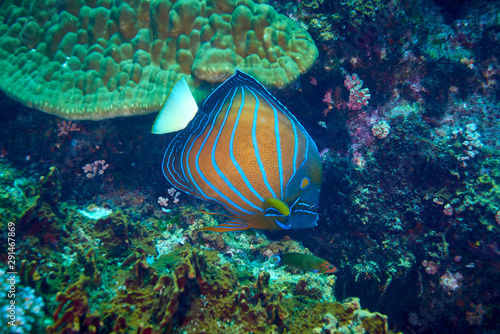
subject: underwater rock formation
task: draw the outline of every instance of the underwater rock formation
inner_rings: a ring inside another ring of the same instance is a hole
[[[251,74],[267,87],[284,87],[295,81],[312,67],[318,55],[318,50],[307,32],[286,16],[279,14],[270,5],[254,3],[250,0],[225,0],[207,1],[203,0],[120,2],[88,2],[72,0],[60,2],[26,1],[21,5],[6,0],[0,7],[0,65],[4,69],[0,75],[0,87],[5,93],[28,106],[68,119],[89,119],[94,120],[151,113],[159,110],[172,86],[180,76],[184,76],[192,88],[198,87],[204,82],[221,83],[239,69]],[[212,85],[205,85],[204,94],[208,93]]]

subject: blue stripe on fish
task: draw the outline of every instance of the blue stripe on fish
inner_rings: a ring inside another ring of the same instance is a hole
[[[234,140],[237,129],[245,101],[245,94],[244,89],[241,89],[242,95],[240,107],[239,107],[234,126],[231,134],[229,146],[229,152],[231,160],[233,164],[238,171],[248,189],[263,203],[264,199],[255,189],[246,175],[238,162],[235,157],[234,152]],[[259,207],[260,211],[263,211],[260,209]]]
[[[279,172],[280,182],[280,198],[283,198],[283,167],[282,162],[281,143],[279,129],[279,124],[278,113],[275,107],[273,102],[269,100],[266,96],[261,94],[262,98],[270,105],[273,111],[274,117],[274,130],[276,142],[277,150],[277,155]]]
[[[277,197],[274,191],[270,185],[268,180],[267,177],[266,173],[259,151],[257,140],[256,132],[258,115],[258,111],[260,103],[258,98],[252,90],[251,92],[255,98],[256,102],[254,111],[254,115],[252,127],[252,140],[256,158],[257,158],[257,162],[261,171],[264,183],[271,194],[271,196],[277,198]]]
[[[205,200],[211,200],[216,202],[224,206],[224,203],[219,200],[209,196],[203,191],[198,183],[193,176],[190,168],[186,168],[183,170],[187,170],[191,183],[198,191],[201,196],[200,197]],[[212,186],[205,177],[201,171],[198,163],[199,159],[199,155],[201,152],[201,148],[197,154],[195,158],[195,163],[196,169],[198,173],[203,180],[207,184],[224,198],[223,194],[218,191],[217,188]],[[185,165],[189,167],[189,159],[194,145],[197,139],[200,138],[203,133],[201,130],[198,135],[193,139],[191,145],[187,151],[185,155]],[[196,128],[196,130],[207,126],[211,118],[207,118],[205,122],[200,122]],[[209,132],[213,129],[216,119],[214,118]],[[236,211],[229,208],[226,208],[234,214],[240,214]],[[209,136],[207,135],[204,140],[201,146],[202,148]],[[187,145],[185,146],[183,151],[186,149]],[[206,119],[204,116],[202,120]],[[222,106],[220,104],[220,109]],[[186,140],[186,144],[188,143]]]
[[[291,227],[278,221],[279,220],[275,220],[275,223],[283,229],[290,229]]]
[[[276,108],[268,101],[268,102],[271,106],[273,110],[274,116],[274,124],[276,141],[278,164],[279,171],[280,185],[280,197],[278,198],[283,198],[283,170],[282,161],[281,142],[279,128],[278,117]],[[265,97],[263,98],[267,100]]]
[[[199,162],[199,157],[202,152],[205,145],[211,134],[214,129],[217,118],[214,117],[209,131],[202,143],[197,153],[195,162],[197,172],[206,184],[221,197],[225,201],[236,209],[240,213],[238,214],[245,213],[250,214],[251,211],[246,210],[238,205],[209,181],[203,173],[200,167]],[[222,204],[222,203],[214,198],[207,196],[205,193],[204,195],[207,199],[216,201]],[[221,112],[223,105],[220,105],[219,110],[218,108],[217,115]],[[231,104],[227,109],[226,113],[226,117],[230,110]],[[202,194],[203,192],[196,183],[196,185]],[[231,211],[236,212],[232,210],[231,210]]]
[[[298,139],[297,130],[294,122],[292,121],[291,123],[292,125],[294,137],[294,145],[293,164],[293,173],[289,180],[291,180],[293,179],[295,175],[297,170],[296,165],[298,153]]]
[[[215,157],[215,153],[218,141],[219,141],[222,131],[226,123],[228,116],[230,110],[233,104],[233,101],[237,90],[235,90],[231,98],[228,108],[221,125],[215,139],[214,145],[211,151],[211,160],[214,167],[218,174],[228,187],[232,191],[240,198],[246,203],[250,206],[259,211],[262,211],[262,209],[251,202],[244,197],[241,193],[232,183],[220,169],[217,164]],[[249,210],[245,212],[250,213]],[[242,106],[241,104],[240,110]],[[230,148],[231,150],[231,145]]]

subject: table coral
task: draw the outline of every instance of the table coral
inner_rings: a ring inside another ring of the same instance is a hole
[[[31,107],[69,119],[100,119],[145,114],[159,110],[172,86],[182,74],[194,89],[205,82],[214,83],[224,82],[237,68],[249,73],[266,86],[281,88],[293,82],[313,65],[318,55],[318,50],[307,32],[286,16],[279,14],[269,5],[255,3],[251,0],[166,0],[126,2],[85,2],[77,0],[65,1],[63,6],[59,2],[25,1],[20,4],[11,0],[0,5],[0,66],[4,69],[0,75],[0,89],[10,96]],[[213,85],[205,84],[203,88],[205,95]]]

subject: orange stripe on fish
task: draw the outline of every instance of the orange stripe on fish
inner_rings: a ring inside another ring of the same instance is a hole
[[[233,216],[230,221],[215,227],[204,228],[208,231],[224,232],[252,228],[273,230],[315,227],[318,219],[317,212],[322,173],[320,157],[316,146],[307,132],[289,111],[260,84],[252,77],[237,70],[234,75],[221,85],[207,98],[202,107],[185,129],[178,133],[166,150],[163,163],[164,174],[168,181],[178,189],[201,199],[221,204]],[[161,133],[161,124],[169,124],[174,117],[165,120],[168,111],[161,110],[153,128],[155,133]],[[171,98],[175,101],[189,100],[187,104],[192,106],[191,97],[182,98],[168,96],[166,104],[179,113],[177,103],[168,103]],[[181,89],[172,88],[172,94],[186,94],[184,83],[180,80]]]

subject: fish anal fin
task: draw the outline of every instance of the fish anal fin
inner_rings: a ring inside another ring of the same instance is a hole
[[[220,232],[231,232],[245,230],[251,228],[251,227],[246,224],[240,222],[232,221],[228,221],[217,226],[207,227],[206,227],[202,229],[203,231]]]

